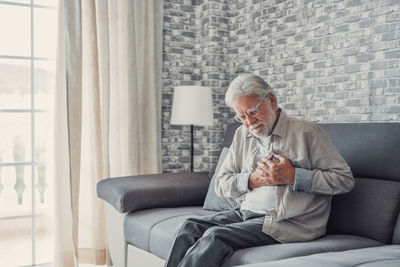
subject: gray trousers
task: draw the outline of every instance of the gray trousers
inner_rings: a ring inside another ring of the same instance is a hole
[[[233,209],[209,216],[200,218],[190,218],[185,221],[180,229],[175,235],[175,239],[166,261],[165,267],[219,267],[225,259],[232,255],[235,250],[256,246],[279,243],[271,237],[261,231],[264,220],[264,215],[238,209]]]

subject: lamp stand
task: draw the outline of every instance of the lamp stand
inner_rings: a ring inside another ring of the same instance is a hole
[[[193,167],[194,163],[193,165],[194,153],[194,149],[193,138],[194,128],[193,124],[190,125],[191,129],[191,163],[190,168],[191,166],[191,172],[193,172]]]

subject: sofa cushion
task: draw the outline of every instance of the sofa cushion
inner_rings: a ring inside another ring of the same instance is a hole
[[[332,208],[327,231],[331,234],[352,234],[367,237],[387,244],[391,243],[394,230],[400,207],[400,182],[374,179],[357,178],[355,185],[352,191],[346,194],[334,196],[332,203]]]
[[[216,177],[220,168],[220,167],[225,159],[229,149],[225,147],[221,150],[221,154],[214,174],[210,182],[203,208],[208,210],[221,211],[227,209],[234,208],[237,204],[237,203],[234,198],[228,197],[220,197],[216,194],[214,186]]]
[[[400,245],[389,245],[385,246],[375,247],[351,250],[340,252],[333,252],[317,254],[301,257],[293,258],[282,260],[255,264],[241,265],[241,267],[277,267],[281,266],[290,267],[300,266],[315,267],[325,266],[336,267],[344,266],[371,267],[396,267],[400,266]]]
[[[147,209],[130,213],[125,217],[124,226],[124,235],[127,242],[137,247],[149,252],[162,258],[166,257],[172,244],[175,232],[177,231],[184,220],[190,217],[199,217],[216,213],[211,211],[203,210],[201,206],[191,206],[189,207]]]
[[[185,219],[192,217],[197,217],[215,214],[215,212],[204,210],[200,207],[182,207],[180,208],[164,208],[144,210],[131,213],[126,216],[124,224],[124,232],[127,242],[137,247],[147,251],[161,258],[166,258],[171,246],[176,232]],[[339,251],[358,248],[383,245],[382,243],[366,238],[348,235],[332,235],[310,242],[281,244],[255,247],[236,251],[226,262],[223,266],[229,266],[281,259],[296,256],[300,256],[331,251]]]
[[[335,147],[349,165],[355,177],[360,177],[393,180],[400,181],[400,168],[397,167],[400,160],[400,153],[396,153],[400,148],[400,139],[398,134],[400,131],[400,123],[319,123],[331,140]],[[228,125],[224,138],[223,147],[230,147],[235,131],[241,124],[236,122]],[[210,179],[213,176],[215,168],[213,168],[209,175]]]
[[[242,123],[235,122],[233,123],[232,123],[227,126],[227,130],[225,131],[224,140],[223,138],[222,148],[229,148],[231,144],[236,130],[241,124]],[[211,179],[213,176],[216,170],[217,165],[214,165],[214,166],[209,173],[209,178]]]
[[[221,267],[226,267],[261,262],[272,261],[289,258],[303,256],[318,253],[322,253],[334,251],[343,251],[351,249],[379,246],[384,244],[367,238],[349,235],[332,235],[330,236],[326,236],[316,240],[309,242],[288,243],[264,246],[254,247],[237,251],[223,263]],[[302,264],[297,266],[303,266]]]
[[[400,123],[333,123],[331,124],[320,124],[330,138],[335,147],[349,165],[353,173],[354,177],[371,178],[389,180],[400,181],[400,168],[398,168],[400,160],[400,140],[399,136],[400,130]]]

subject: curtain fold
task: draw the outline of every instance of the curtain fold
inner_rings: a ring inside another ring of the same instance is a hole
[[[55,266],[77,266],[79,262],[105,264],[107,259],[104,212],[103,202],[98,199],[96,193],[96,185],[98,181],[107,177],[161,172],[161,90],[163,1],[155,0],[82,0],[60,0],[59,11],[59,32],[58,36],[55,120],[55,198],[56,216]]]

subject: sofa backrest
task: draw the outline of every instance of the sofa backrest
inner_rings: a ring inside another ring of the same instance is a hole
[[[354,176],[356,177],[380,179],[398,181],[400,182],[400,155],[399,151],[400,147],[400,123],[336,123],[332,124],[320,124],[330,138],[333,144],[350,166]]]
[[[400,205],[400,123],[337,123],[333,124],[324,124],[320,125],[331,139],[333,144],[349,165],[356,180],[355,186],[349,194],[333,196],[331,214],[328,224],[327,232],[333,234],[353,234],[370,238],[385,243],[392,243],[400,233],[396,232],[400,230],[398,226],[394,232],[398,217]]]
[[[241,124],[237,122],[235,122],[230,124],[229,124],[225,133],[221,150],[221,153],[224,147],[229,148],[231,144],[236,130]],[[216,168],[216,164],[215,164],[209,173],[209,178],[211,179],[213,176]]]
[[[400,243],[400,219],[399,215],[400,205],[400,123],[332,123],[330,124],[319,124],[327,134],[338,151],[348,163],[356,180],[354,189],[349,193],[333,197],[331,214],[328,224],[327,233],[334,234],[353,234],[366,237],[386,243]],[[240,124],[234,123],[228,126],[223,143],[223,147],[229,147],[236,129]]]
[[[229,148],[233,140],[234,135],[237,128],[242,125],[241,123],[235,122],[229,125],[228,126],[227,130],[226,130],[223,142],[223,147],[225,147]]]

